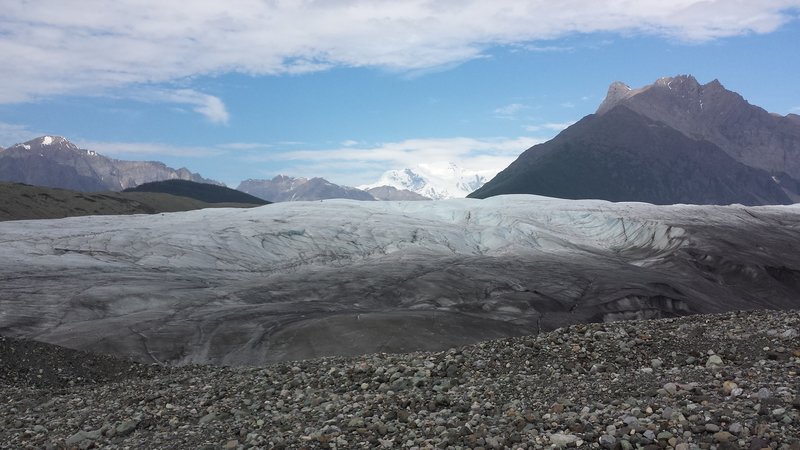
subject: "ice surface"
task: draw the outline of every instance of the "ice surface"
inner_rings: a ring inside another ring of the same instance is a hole
[[[800,240],[800,206],[777,207],[655,206],[649,204],[562,200],[516,194],[482,200],[460,199],[431,202],[363,202],[343,200],[281,203],[250,209],[213,209],[158,215],[76,217],[67,219],[0,223],[0,333],[25,336],[77,348],[117,353],[147,361],[206,362],[241,364],[334,354],[442,348],[488,338],[536,332],[569,323],[624,318],[651,317],[763,307],[800,307],[800,256],[792,250]]]

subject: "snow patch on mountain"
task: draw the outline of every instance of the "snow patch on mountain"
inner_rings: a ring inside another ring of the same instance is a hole
[[[360,186],[357,188],[365,190],[382,186],[390,186],[399,189],[405,189],[435,200],[455,198],[462,198],[481,187],[497,173],[489,171],[472,170],[463,168],[454,163],[449,163],[442,165],[422,163],[412,168],[390,170],[383,173],[378,181],[374,183]]]
[[[46,145],[45,146],[52,144],[53,140],[53,138],[49,136],[44,136],[42,139],[42,145]]]

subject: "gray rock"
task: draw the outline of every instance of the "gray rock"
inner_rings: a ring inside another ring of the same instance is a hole
[[[115,434],[121,436],[125,436],[133,432],[139,425],[139,421],[135,420],[126,420],[117,425],[115,429]]]

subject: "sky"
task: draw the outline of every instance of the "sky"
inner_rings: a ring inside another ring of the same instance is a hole
[[[43,135],[61,135],[81,146],[118,159],[155,160],[194,171],[235,188],[245,178],[271,178],[278,174],[326,178],[332,182],[353,186],[375,182],[383,171],[423,165],[442,168],[451,162],[489,176],[504,168],[529,146],[548,140],[564,128],[597,109],[611,83],[618,80],[638,88],[666,75],[692,74],[703,84],[715,79],[755,104],[780,115],[800,112],[800,0],[566,0],[560,1],[524,0],[195,0],[188,2],[145,0],[3,0],[0,10],[0,146],[5,147]]]

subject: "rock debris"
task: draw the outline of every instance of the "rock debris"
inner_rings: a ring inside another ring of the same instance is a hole
[[[800,449],[800,311],[756,311],[656,320],[574,325],[536,336],[497,340],[438,352],[369,355],[351,358],[325,358],[255,367],[179,366],[144,365],[11,338],[0,339],[0,449],[93,449],[510,449],[592,448],[597,449]]]

